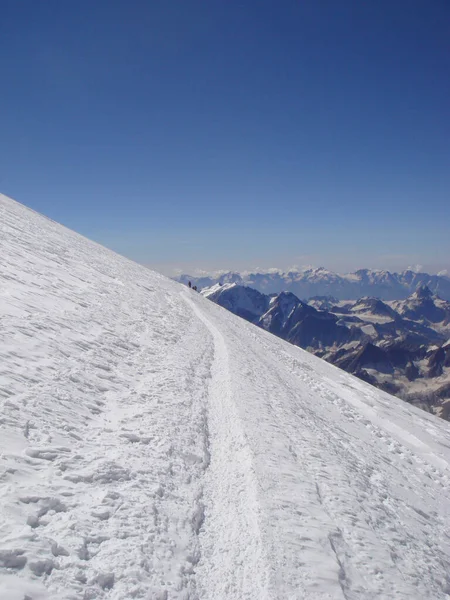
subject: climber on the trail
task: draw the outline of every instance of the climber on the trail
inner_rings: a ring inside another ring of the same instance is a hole
[[[191,288],[192,286],[191,281],[188,282],[188,287]]]

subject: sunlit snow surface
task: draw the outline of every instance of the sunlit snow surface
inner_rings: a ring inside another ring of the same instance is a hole
[[[119,256],[0,195],[0,596],[1,600],[176,599],[339,599],[448,598],[450,593],[450,428],[448,423],[423,413],[249,324],[192,291]]]

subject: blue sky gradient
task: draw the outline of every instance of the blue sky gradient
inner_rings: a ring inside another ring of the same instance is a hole
[[[0,98],[0,191],[134,259],[169,273],[174,268],[248,268],[315,264],[342,271],[365,266],[398,269],[419,263],[433,272],[450,267],[450,4],[445,0],[392,0],[200,1],[105,0],[66,2],[59,0],[6,0],[0,22],[0,68],[2,87]]]

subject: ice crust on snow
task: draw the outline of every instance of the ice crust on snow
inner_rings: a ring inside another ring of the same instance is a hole
[[[300,349],[250,325],[191,290],[127,260],[0,195],[0,598],[9,600],[144,599],[399,599],[448,598],[450,591],[450,536],[450,425],[356,379]]]

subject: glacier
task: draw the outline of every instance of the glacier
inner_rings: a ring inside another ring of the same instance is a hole
[[[408,599],[450,597],[450,424],[388,395],[231,314],[194,291],[130,261],[6,197],[0,196],[0,596],[2,600],[148,599],[163,600]]]

